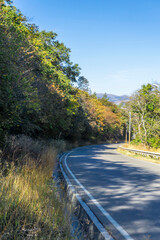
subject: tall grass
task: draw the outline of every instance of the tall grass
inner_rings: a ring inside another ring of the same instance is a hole
[[[129,144],[125,143],[124,145],[123,143],[123,147],[134,149],[138,150],[147,151],[155,152],[159,153],[160,151],[160,149],[150,147],[143,144],[137,144],[139,145],[135,144],[132,144],[134,143]]]
[[[64,214],[64,209],[65,205],[63,200],[59,196],[52,177],[53,168],[55,167],[57,153],[65,150],[65,143],[62,141],[36,141],[24,136],[11,138],[1,154],[0,188],[0,239],[53,239],[71,239],[70,232],[70,217]]]

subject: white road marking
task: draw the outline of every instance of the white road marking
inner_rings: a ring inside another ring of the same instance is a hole
[[[102,225],[97,218],[89,208],[86,204],[81,198],[79,194],[77,193],[76,192],[75,188],[74,188],[69,179],[65,173],[61,164],[61,159],[62,161],[63,155],[60,159],[60,167],[63,174],[66,180],[68,185],[72,190],[72,191],[75,195],[78,200],[84,209],[87,213],[89,217],[90,217],[92,221],[99,230],[102,235],[103,235],[106,240],[114,240],[108,233],[104,227]]]
[[[85,189],[85,188],[78,180],[73,173],[72,173],[67,164],[67,160],[66,162],[68,156],[72,153],[72,151],[68,153],[65,157],[64,162],[65,160],[65,165],[68,171],[77,183],[83,190],[88,196],[90,199],[99,209],[104,215],[114,226],[124,237],[127,240],[135,240],[118,224],[111,216],[100,204],[90,193],[89,191]]]

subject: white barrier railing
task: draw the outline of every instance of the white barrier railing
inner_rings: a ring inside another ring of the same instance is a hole
[[[127,148],[120,146],[119,147],[119,148],[132,152],[137,153],[142,155],[147,156],[147,155],[153,157],[160,158],[160,153],[151,152],[147,151],[140,150]]]

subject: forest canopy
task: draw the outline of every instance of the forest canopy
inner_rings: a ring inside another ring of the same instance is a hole
[[[6,1],[1,5],[0,18],[0,44],[1,48],[0,59],[0,113],[0,128],[1,144],[3,144],[6,135],[26,134],[33,137],[52,138],[58,139],[59,138],[74,140],[83,139],[105,139],[121,138],[122,134],[122,126],[120,109],[115,111],[116,107],[110,106],[108,100],[103,101],[97,99],[95,95],[89,94],[89,81],[83,76],[81,76],[81,70],[78,64],[74,64],[70,59],[70,49],[57,39],[57,34],[51,31],[39,31],[38,27],[34,24],[29,23],[24,15],[12,5],[11,1]]]

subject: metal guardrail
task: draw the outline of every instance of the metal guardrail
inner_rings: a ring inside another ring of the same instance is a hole
[[[153,157],[160,158],[160,153],[151,152],[147,151],[140,150],[127,148],[120,146],[119,147],[119,148],[132,152],[137,153],[142,155],[147,156],[147,155]]]

